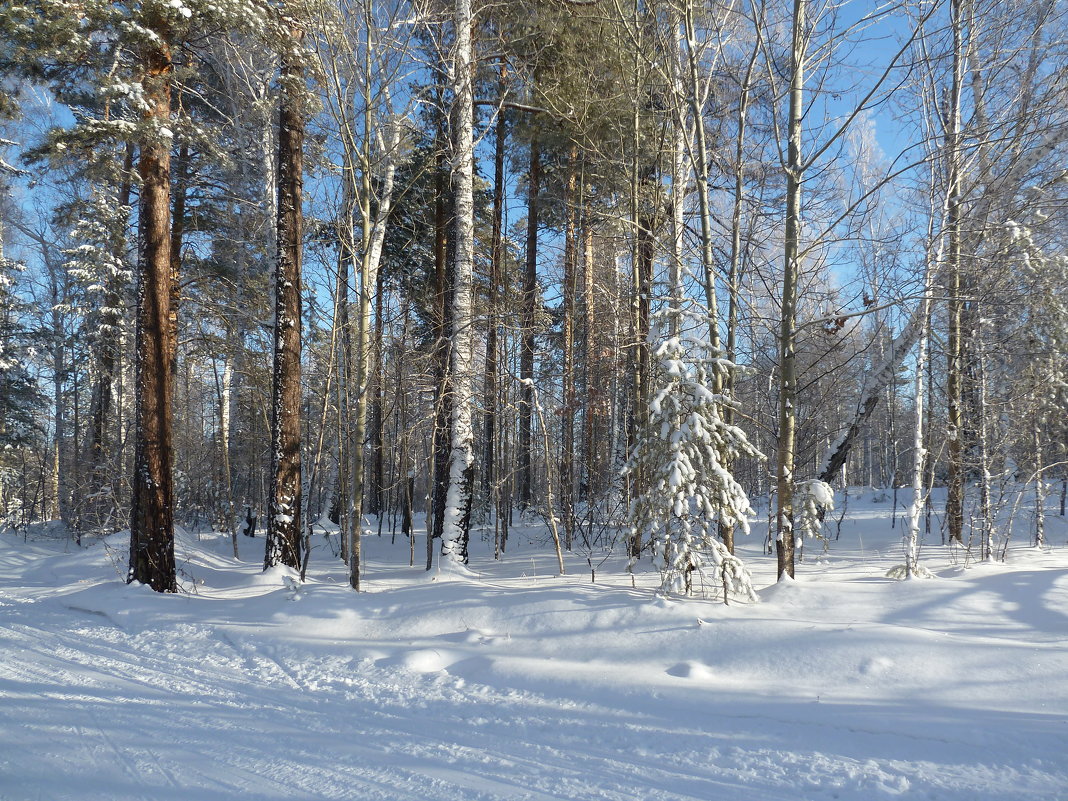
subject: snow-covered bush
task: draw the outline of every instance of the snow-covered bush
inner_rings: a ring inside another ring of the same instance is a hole
[[[903,580],[910,577],[910,572],[907,565],[903,564],[892,567],[886,574],[886,577],[898,580]],[[934,578],[934,574],[925,567],[921,565],[914,565],[911,571],[911,577],[916,578],[925,579]]]
[[[695,573],[716,591],[755,601],[749,571],[717,538],[719,524],[738,526],[748,534],[748,517],[754,514],[746,494],[726,466],[739,455],[762,457],[739,428],[724,421],[720,409],[730,400],[715,391],[717,372],[730,367],[701,337],[681,334],[666,337],[655,350],[659,385],[650,402],[648,421],[633,450],[624,473],[641,483],[630,511],[630,534],[649,543],[666,592],[693,593]]]
[[[826,513],[834,509],[834,493],[829,484],[818,479],[796,482],[794,493],[794,528],[798,538],[818,537],[821,533],[823,521]]]

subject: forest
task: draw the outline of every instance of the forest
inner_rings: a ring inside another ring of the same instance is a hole
[[[564,572],[563,552],[612,553],[655,566],[665,592],[686,594],[710,583],[732,597],[753,597],[752,579],[734,547],[762,508],[778,576],[793,577],[805,539],[823,537],[836,488],[885,488],[901,517],[903,576],[923,575],[920,540],[964,548],[976,561],[1001,559],[1016,516],[1039,546],[1068,489],[1068,6],[1055,0],[796,0],[780,4],[754,0],[146,0],[7,0],[0,9],[0,531],[58,521],[78,545],[130,529],[129,581],[176,593],[175,527],[226,533],[236,558],[251,534],[266,538],[264,565],[305,569],[319,522],[336,524],[350,587],[361,590],[367,537],[409,537],[411,565],[463,566],[476,536],[499,558],[516,527],[543,526]]]

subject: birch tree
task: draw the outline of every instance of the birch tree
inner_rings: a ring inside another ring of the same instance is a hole
[[[793,578],[798,537],[794,529],[794,504],[798,383],[798,306],[805,258],[824,246],[840,221],[852,215],[871,191],[865,192],[828,221],[820,220],[810,233],[803,228],[803,191],[816,164],[845,136],[856,119],[867,110],[885,100],[892,79],[918,31],[931,12],[930,8],[913,26],[908,37],[868,86],[859,88],[848,110],[831,122],[814,142],[804,129],[808,107],[805,92],[810,71],[823,81],[836,46],[872,25],[889,11],[880,9],[839,30],[835,7],[806,0],[794,0],[789,19],[790,43],[787,51],[790,65],[782,92],[785,116],[775,118],[777,136],[786,146],[779,151],[785,188],[783,263],[778,329],[778,418],[776,439],[775,536],[779,578]],[[765,57],[771,85],[779,84],[766,52]],[[764,38],[766,49],[771,45],[768,31],[757,33]],[[813,36],[821,31],[825,39],[817,43]]]
[[[367,445],[369,412],[379,403],[373,396],[374,353],[382,344],[374,341],[382,326],[381,265],[408,111],[394,107],[393,94],[409,95],[411,22],[403,17],[409,6],[366,2],[345,4],[334,13],[324,7],[323,29],[327,32],[318,43],[319,60],[327,87],[327,109],[341,146],[340,162],[341,203],[336,225],[340,251],[337,308],[348,305],[348,285],[356,287],[356,303],[351,315],[346,308],[342,343],[349,343],[343,354],[346,388],[343,437],[348,441],[344,495],[345,546],[351,587],[360,590],[362,518],[368,503]],[[375,494],[381,489],[373,479]]]
[[[452,328],[449,341],[451,388],[453,395],[450,423],[450,452],[448,486],[442,538],[442,557],[458,562],[466,563],[474,467],[472,419],[473,401],[472,327],[472,286],[474,267],[474,218],[473,55],[471,34],[474,20],[470,0],[456,0],[453,19],[455,38],[451,68],[453,107],[451,118],[453,126],[451,183],[455,199],[455,234],[452,297]]]

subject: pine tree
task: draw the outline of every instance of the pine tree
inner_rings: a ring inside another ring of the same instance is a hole
[[[174,272],[171,218],[171,151],[176,139],[172,96],[175,88],[174,53],[179,46],[210,39],[206,31],[263,30],[263,8],[245,0],[170,2],[155,0],[134,6],[94,2],[72,6],[59,0],[44,0],[31,6],[19,4],[13,13],[0,16],[0,27],[12,34],[5,38],[5,49],[13,52],[19,71],[48,82],[58,100],[82,111],[71,129],[53,132],[50,143],[53,151],[87,149],[119,142],[134,142],[138,153],[136,168],[140,179],[138,226],[139,253],[137,306],[135,459],[132,486],[131,541],[129,579],[146,583],[158,591],[169,592],[177,590],[174,560],[174,516],[172,370],[176,348],[172,315]]]
[[[282,564],[295,568],[300,566],[302,494],[301,473],[301,382],[302,317],[301,306],[302,275],[304,104],[304,74],[301,63],[301,43],[305,33],[294,21],[284,22],[289,28],[281,70],[282,92],[278,142],[277,256],[276,260],[271,470],[273,489],[270,500],[264,568]]]

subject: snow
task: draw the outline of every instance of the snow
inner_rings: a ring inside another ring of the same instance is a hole
[[[811,545],[794,581],[775,583],[775,557],[762,556],[763,523],[740,546],[763,602],[723,604],[659,595],[659,575],[643,562],[627,575],[625,553],[612,555],[589,584],[584,557],[569,554],[568,576],[557,576],[551,542],[541,530],[515,529],[504,561],[492,561],[492,545],[473,532],[470,569],[446,580],[407,565],[409,546],[402,536],[364,539],[366,593],[353,593],[323,534],[316,534],[308,582],[300,587],[289,570],[260,571],[262,538],[241,541],[245,562],[232,559],[228,535],[180,535],[176,546],[184,593],[166,596],[123,583],[126,540],[122,533],[80,551],[66,540],[0,535],[0,800],[269,799],[529,799],[756,800],[923,798],[972,800],[1068,799],[1068,524],[1050,514],[1048,549],[1012,545],[1007,563],[971,564],[960,548],[925,545],[920,561],[934,576],[923,582],[894,581],[884,574],[901,560],[901,528],[892,529],[886,495],[851,496],[840,538],[822,555]]]
[[[803,481],[798,483],[798,492],[804,496],[811,499],[812,502],[822,509],[830,511],[834,509],[834,494],[830,485],[825,482],[818,480]]]
[[[183,17],[187,19],[192,18],[192,10],[185,6],[181,0],[170,0],[167,4],[168,6],[176,11]]]

